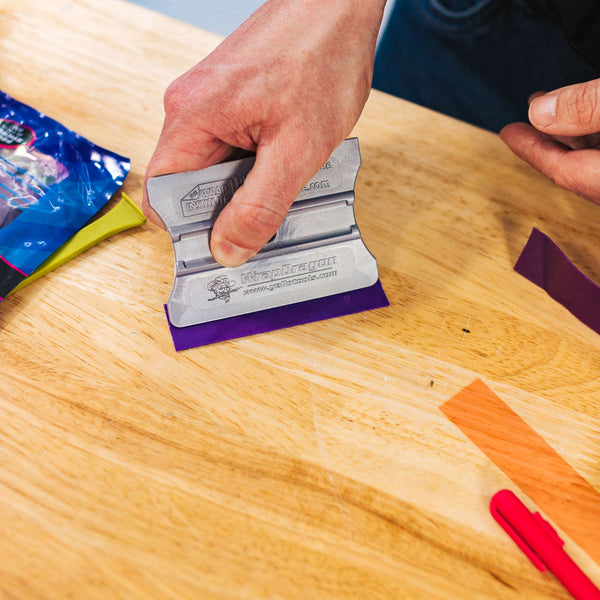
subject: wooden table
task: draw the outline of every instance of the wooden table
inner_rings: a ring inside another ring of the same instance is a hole
[[[162,310],[172,283],[172,252],[166,232],[150,225],[116,236],[6,300],[0,307],[0,557],[0,597],[10,599],[124,599],[511,598],[569,598],[553,576],[537,571],[490,516],[487,503],[497,489],[516,486],[441,412],[439,406],[476,378],[481,378],[593,486],[600,491],[600,337],[512,269],[533,225],[553,237],[589,276],[600,282],[600,207],[557,188],[513,156],[495,135],[375,92],[354,132],[360,139],[363,163],[356,189],[357,218],[366,243],[376,257],[391,307],[178,353],[174,351]],[[143,175],[163,121],[162,94],[167,84],[217,45],[219,37],[118,0],[4,0],[0,5],[0,89],[50,115],[95,142],[133,158],[125,191],[140,204]],[[567,551],[599,585],[600,566],[567,536]],[[589,532],[598,537],[599,522]]]

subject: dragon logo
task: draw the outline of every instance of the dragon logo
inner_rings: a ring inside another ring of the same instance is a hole
[[[214,297],[208,299],[210,301],[217,300],[221,300],[226,303],[230,302],[232,293],[240,289],[239,287],[235,287],[236,283],[234,280],[230,280],[227,275],[222,275],[217,277],[208,284],[207,289],[214,294]]]

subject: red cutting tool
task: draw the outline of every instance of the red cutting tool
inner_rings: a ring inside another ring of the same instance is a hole
[[[600,591],[568,555],[563,548],[564,542],[548,522],[544,520],[539,513],[531,513],[512,491],[506,489],[500,491],[493,496],[490,505],[491,514],[540,571],[550,570],[572,595],[577,600],[600,600]]]

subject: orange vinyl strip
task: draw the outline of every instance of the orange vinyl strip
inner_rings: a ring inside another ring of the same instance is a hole
[[[594,560],[600,564],[600,493],[573,469],[544,439],[510,408],[481,380],[476,380],[440,407],[445,416],[453,423],[542,510]]]

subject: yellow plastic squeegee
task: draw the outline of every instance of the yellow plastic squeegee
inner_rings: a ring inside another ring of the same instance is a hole
[[[113,235],[143,224],[146,220],[142,212],[124,192],[122,198],[115,207],[77,232],[45,261],[32,273],[10,292],[15,292],[79,255]]]

